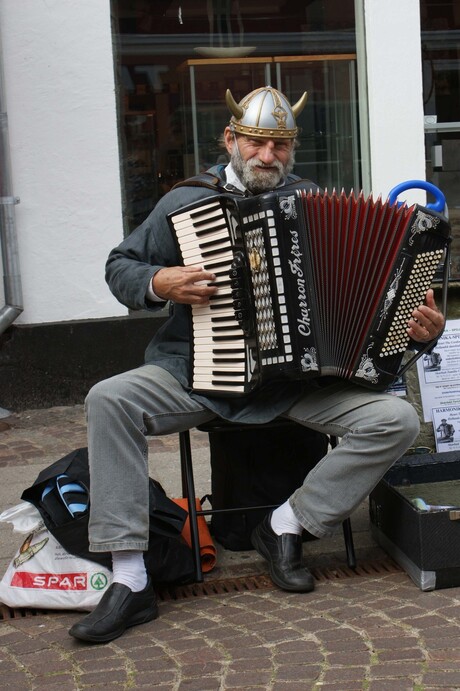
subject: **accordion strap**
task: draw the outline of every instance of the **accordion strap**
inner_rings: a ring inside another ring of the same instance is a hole
[[[230,191],[225,181],[213,174],[208,172],[204,172],[198,175],[193,176],[177,183],[171,188],[174,189],[181,187],[204,187],[219,192],[226,193],[231,192],[242,196],[245,194],[240,190],[232,186]],[[317,184],[307,179],[303,179],[289,173],[286,179],[286,183],[282,189],[294,189],[299,187],[306,188],[314,193],[322,191]]]
[[[224,192],[226,191],[223,185],[223,180],[216,176],[210,173],[205,172],[200,174],[186,179],[186,180],[179,182],[174,185],[172,189],[186,186],[199,187],[203,187],[215,190],[217,192]]]

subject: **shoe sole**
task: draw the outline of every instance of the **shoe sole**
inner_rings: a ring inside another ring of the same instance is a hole
[[[88,633],[75,631],[73,630],[79,625],[77,624],[69,630],[69,634],[75,638],[83,641],[95,643],[107,643],[119,637],[129,628],[134,626],[143,624],[158,618],[159,614],[158,607],[152,607],[150,610],[144,611],[134,616],[125,624],[114,632],[104,635],[92,635]]]
[[[256,532],[251,535],[251,542],[256,550],[268,563],[270,577],[275,584],[283,590],[290,592],[310,592],[314,590],[313,576],[311,586],[298,586],[286,584],[285,582],[279,580],[275,572],[274,574],[271,558],[269,552],[266,548],[265,545]]]

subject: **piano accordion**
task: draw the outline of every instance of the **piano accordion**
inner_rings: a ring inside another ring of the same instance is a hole
[[[300,186],[246,198],[223,195],[209,197],[169,215],[168,219],[184,265],[199,265],[215,274],[217,290],[208,305],[190,305],[192,329],[190,386],[197,392],[242,395],[270,379],[306,379],[332,375],[369,388],[383,390],[396,381],[407,368],[404,361],[410,342],[406,326],[415,307],[422,303],[436,273],[443,266],[445,290],[450,226],[445,216],[428,208],[353,195],[314,193]],[[412,356],[410,364],[422,354]]]

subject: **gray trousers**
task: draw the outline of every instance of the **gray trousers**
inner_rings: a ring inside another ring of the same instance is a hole
[[[146,436],[164,435],[189,429],[215,418],[214,414],[192,399],[171,374],[156,365],[146,365],[95,384],[86,398],[91,485],[89,535],[91,551],[146,550],[148,546],[148,449]],[[290,502],[296,516],[307,531],[319,537],[331,535],[367,496],[387,470],[413,443],[419,432],[418,415],[410,404],[395,396],[367,391],[343,381],[307,394],[287,411],[283,417],[316,430],[342,438],[340,444],[320,461],[290,498]]]

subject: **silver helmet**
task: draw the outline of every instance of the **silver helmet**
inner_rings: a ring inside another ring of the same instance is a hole
[[[266,86],[255,90],[247,95],[237,104],[228,88],[226,92],[226,103],[232,114],[229,126],[236,133],[259,137],[293,139],[299,134],[299,129],[296,124],[296,118],[303,109],[307,101],[307,92],[305,92],[295,105],[291,106],[285,95],[279,91],[269,86]]]

